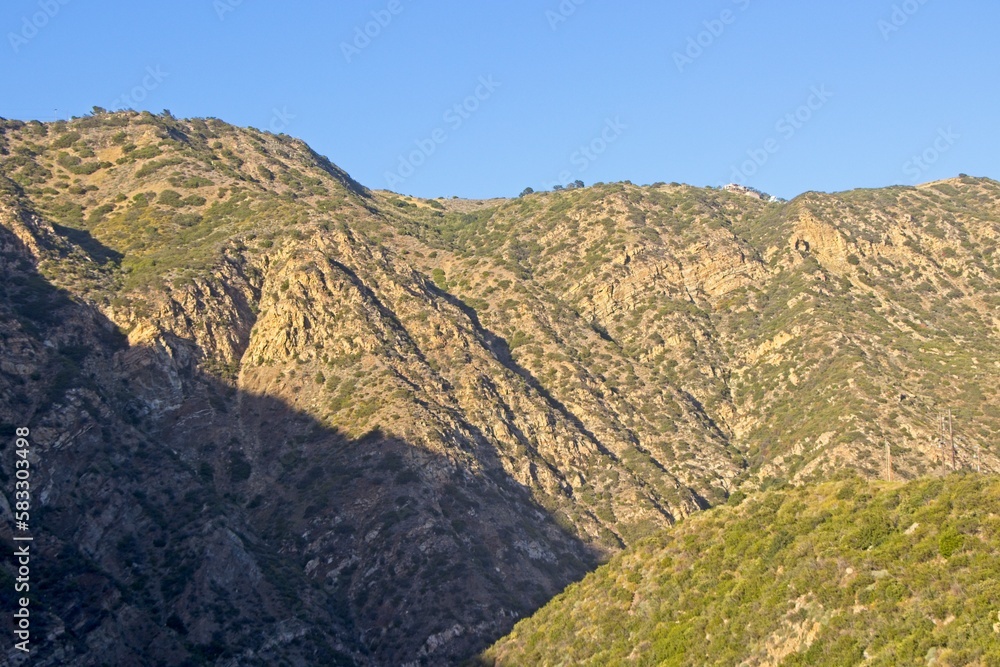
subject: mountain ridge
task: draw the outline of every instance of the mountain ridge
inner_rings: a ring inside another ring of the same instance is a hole
[[[244,527],[250,543],[279,547],[271,580],[292,572],[315,589],[316,602],[342,629],[318,635],[295,659],[305,665],[322,644],[358,663],[452,664],[482,649],[572,581],[622,549],[738,492],[821,481],[846,467],[876,479],[889,441],[897,479],[944,473],[937,413],[952,406],[960,447],[959,464],[996,471],[1000,400],[989,379],[1000,365],[997,301],[1000,184],[985,178],[834,194],[808,193],[782,204],[693,186],[612,184],[494,201],[426,200],[365,188],[302,142],[216,121],[122,112],[51,124],[4,121],[0,135],[0,215],[8,241],[5,346],[26,350],[23,362],[2,368],[3,424],[41,423],[42,447],[73,471],[88,463],[53,444],[101,419],[78,438],[100,453],[129,432],[128,458],[150,475],[138,452],[179,458],[170,475],[180,487],[222,498],[217,518]],[[136,564],[92,540],[84,557],[116,587],[180,577],[155,552]],[[54,541],[74,545],[82,534],[108,534],[107,542],[143,543],[163,495],[144,518],[106,524],[84,514],[54,532]],[[178,598],[147,600],[140,608],[194,626],[212,593],[189,583]],[[190,638],[170,628],[161,638],[179,655],[202,655],[248,639],[226,625]],[[63,324],[46,321],[49,294],[61,294],[78,308]],[[47,501],[70,516],[81,501],[65,491]],[[61,343],[41,349],[34,337],[52,327]],[[247,620],[256,610],[230,599]]]

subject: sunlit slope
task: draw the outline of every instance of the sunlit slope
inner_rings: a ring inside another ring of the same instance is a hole
[[[996,479],[970,475],[901,484],[876,484],[853,480],[772,492],[695,516],[618,557],[566,591],[488,650],[479,664],[501,665],[725,665],[846,666],[859,665],[1000,665],[1000,559],[1000,484]]]

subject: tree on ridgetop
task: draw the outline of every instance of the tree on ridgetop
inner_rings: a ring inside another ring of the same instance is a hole
[[[519,197],[523,197],[534,193],[535,192],[532,187],[527,187],[520,193]]]

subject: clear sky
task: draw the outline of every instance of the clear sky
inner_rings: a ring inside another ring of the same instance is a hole
[[[1000,4],[994,0],[829,0],[806,2],[750,0],[665,1],[553,0],[406,0],[266,2],[262,0],[200,0],[162,1],[6,0],[0,8],[0,117],[47,119],[87,114],[93,106],[171,111],[177,117],[210,117],[301,137],[368,186],[423,196],[513,196],[527,186],[541,189],[563,181],[681,182],[716,186],[735,180],[787,198],[808,190],[830,191],[928,181],[964,173],[1000,179],[1000,39]]]

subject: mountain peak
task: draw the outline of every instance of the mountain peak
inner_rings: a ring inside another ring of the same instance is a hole
[[[600,562],[731,498],[792,486],[809,488],[850,471],[863,479],[926,480],[959,469],[999,470],[1000,390],[992,381],[999,367],[1000,185],[987,179],[802,196],[778,206],[761,193],[665,184],[610,183],[506,199],[425,199],[365,188],[301,141],[217,121],[119,111],[59,123],[0,122],[0,331],[6,355],[0,373],[0,430],[29,424],[42,459],[33,486],[47,489],[42,561],[67,564],[46,582],[44,622],[77,634],[53,635],[38,664],[84,664],[92,646],[117,646],[111,662],[137,663],[148,645],[177,660],[313,664],[456,664],[476,654]],[[0,464],[9,480],[15,473],[8,456]]]

